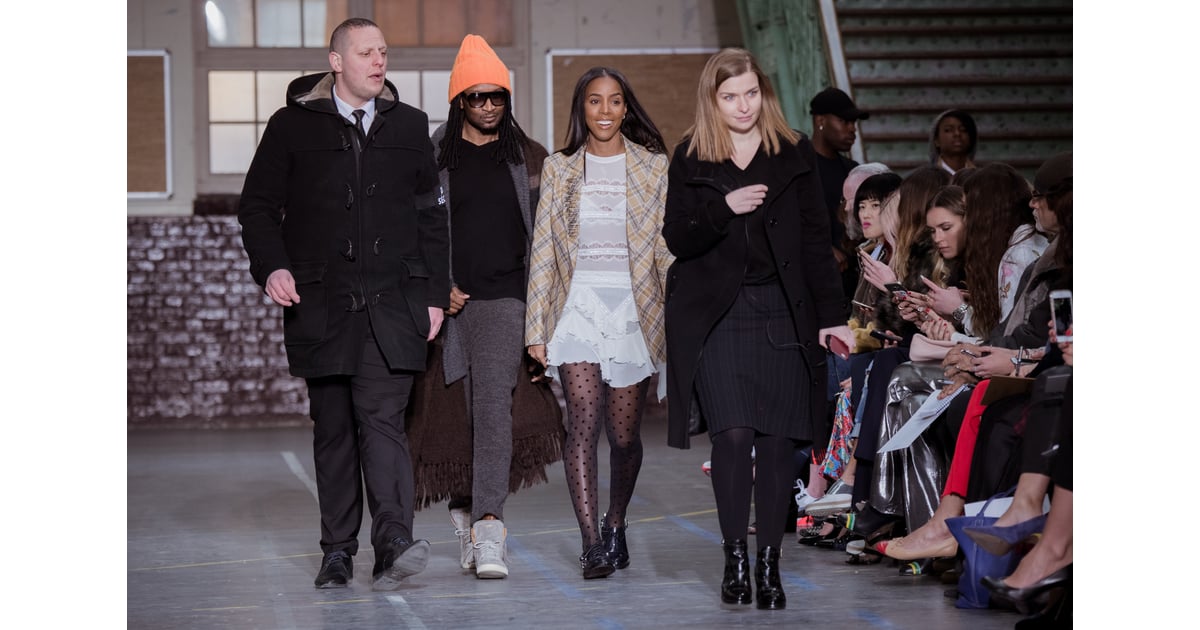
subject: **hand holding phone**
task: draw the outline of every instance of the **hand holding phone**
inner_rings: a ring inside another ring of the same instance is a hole
[[[909,291],[901,284],[897,282],[893,282],[885,284],[885,287],[892,295],[895,300],[903,300],[907,298]]]
[[[1073,335],[1068,332],[1071,328],[1073,323],[1072,306],[1072,292],[1068,290],[1054,290],[1049,293],[1051,313],[1056,341],[1060,343],[1073,341]]]

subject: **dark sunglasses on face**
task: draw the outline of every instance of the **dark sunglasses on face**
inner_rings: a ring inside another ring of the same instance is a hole
[[[466,103],[473,108],[482,108],[487,100],[495,107],[501,107],[505,105],[506,92],[502,90],[483,93],[477,92],[465,94]]]

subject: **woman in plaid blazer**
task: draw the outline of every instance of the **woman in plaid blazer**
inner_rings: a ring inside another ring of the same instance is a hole
[[[536,217],[527,298],[525,341],[531,356],[547,367],[557,367],[567,402],[567,434],[563,455],[568,487],[582,536],[581,568],[585,579],[604,577],[630,564],[625,541],[625,514],[642,463],[641,418],[651,376],[665,365],[664,282],[672,258],[661,235],[667,184],[666,148],[660,133],[638,103],[623,74],[611,68],[592,68],[578,80],[573,96],[566,147],[545,159]],[[600,528],[597,491],[597,450],[601,432],[606,432],[610,447],[611,477],[609,505]]]

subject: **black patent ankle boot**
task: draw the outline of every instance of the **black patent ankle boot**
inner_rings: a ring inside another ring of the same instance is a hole
[[[630,559],[625,539],[626,526],[603,526],[601,530],[602,543],[609,562],[617,569],[625,569],[630,565]]]
[[[768,546],[759,550],[755,570],[755,578],[757,594],[757,608],[767,610],[782,609],[786,607],[786,598],[782,588],[779,567],[780,549]]]
[[[724,542],[725,562],[724,576],[721,586],[721,598],[724,603],[735,604],[749,604],[751,600],[750,569],[746,540],[736,540],[731,542]]]

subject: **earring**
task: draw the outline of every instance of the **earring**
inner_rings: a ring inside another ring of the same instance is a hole
[[[819,125],[819,130],[823,131],[824,127],[822,124],[820,127]]]

